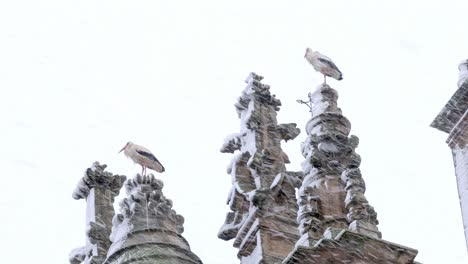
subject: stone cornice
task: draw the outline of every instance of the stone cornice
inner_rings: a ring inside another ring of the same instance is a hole
[[[468,108],[468,81],[465,81],[457,90],[442,109],[431,124],[431,126],[439,130],[447,133],[451,133],[451,132],[459,121],[463,116]]]

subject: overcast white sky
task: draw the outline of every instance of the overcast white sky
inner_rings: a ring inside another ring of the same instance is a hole
[[[233,105],[245,86],[244,79],[252,70],[263,76],[283,105],[278,117],[280,122],[296,122],[302,131],[309,115],[305,107],[296,103],[321,82],[323,78],[302,58],[307,45],[333,59],[344,74],[343,82],[329,81],[340,93],[339,105],[353,124],[352,133],[360,137],[361,169],[367,184],[367,198],[377,211],[384,239],[418,249],[417,260],[428,264],[451,263],[468,263],[451,154],[445,143],[446,135],[428,126],[456,89],[459,61],[467,58],[468,36],[466,28],[466,1],[225,1],[123,1],[51,0],[35,1],[0,1],[0,132],[3,139],[0,150],[2,189],[0,193],[0,245],[3,263],[67,263],[69,250],[84,245],[85,202],[72,200],[71,194],[83,171],[96,160],[107,164],[112,172],[132,176],[141,169],[117,151],[129,140],[150,148],[166,167],[164,194],[174,201],[174,209],[186,218],[184,235],[197,255],[207,264],[238,264],[233,243],[219,240],[216,235],[228,210],[225,203],[231,184],[226,168],[232,156],[218,152],[224,137],[239,130],[239,122]],[[296,140],[283,145],[291,160],[288,170],[300,170],[301,156],[299,146],[306,136],[303,131]]]

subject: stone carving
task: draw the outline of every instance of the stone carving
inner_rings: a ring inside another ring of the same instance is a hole
[[[192,252],[186,240],[182,237],[184,218],[172,209],[172,201],[162,194],[163,182],[157,179],[151,174],[144,176],[137,174],[135,178],[125,181],[127,177],[105,171],[106,166],[95,162],[91,168],[87,169],[85,175],[80,181],[73,194],[74,199],[87,199],[87,242],[85,246],[73,250],[68,257],[71,264],[121,264],[126,263],[141,264],[164,263],[191,264],[202,264],[201,260]],[[118,195],[123,184],[128,195],[120,203],[120,213],[115,215],[113,207],[114,197]]]
[[[336,263],[383,264],[422,264],[414,260],[417,254],[417,250],[379,239],[375,239],[346,229],[328,228],[324,233],[322,238],[312,247],[297,246],[294,250],[282,263],[285,264],[321,264],[325,263],[329,264]]]
[[[360,263],[364,264],[387,263],[404,264],[413,263],[417,253],[416,250],[382,240],[378,227],[377,214],[364,195],[366,188],[359,167],[361,160],[355,150],[360,140],[355,136],[349,136],[350,130],[350,123],[342,114],[337,105],[337,92],[324,83],[313,94],[309,94],[309,102],[299,101],[310,106],[312,117],[306,127],[308,136],[302,145],[302,150],[305,160],[302,164],[304,174],[302,184],[298,192],[298,198],[299,209],[297,219],[300,225],[299,229],[301,236],[292,252],[283,260],[283,264],[346,263]]]
[[[84,247],[73,250],[69,256],[70,263],[75,264],[83,263],[90,264],[99,264],[104,262],[111,243],[109,237],[112,225],[112,219],[114,215],[114,211],[113,207],[114,197],[118,195],[126,177],[119,175],[113,175],[112,173],[105,171],[106,165],[95,161],[92,166],[86,170],[85,175],[80,180],[73,194],[73,199],[86,199],[87,203],[86,226],[87,224],[87,241]]]
[[[153,174],[149,174],[144,176],[137,174],[135,178],[126,181],[125,186],[127,197],[120,202],[120,213],[114,216],[112,221],[113,225],[112,232],[110,236],[112,244],[108,252],[108,257],[105,264],[135,263],[141,264],[152,263],[201,263],[200,259],[190,251],[190,248],[186,240],[182,237],[184,218],[172,209],[173,204],[171,200],[166,198],[162,193],[163,183],[161,180],[155,178]]]
[[[300,231],[303,236],[300,242],[310,246],[321,238],[325,230],[330,227],[337,228],[347,228],[351,222],[363,224],[362,219],[366,219],[366,224],[373,225],[377,224],[375,212],[368,204],[364,197],[365,186],[358,169],[362,158],[354,151],[360,140],[355,136],[349,136],[351,124],[343,115],[337,105],[338,93],[328,85],[324,84],[318,87],[317,91],[309,95],[312,117],[306,125],[307,138],[303,143],[301,149],[305,160],[302,164],[305,177],[299,190],[299,204],[298,221],[300,225]],[[372,211],[372,219],[368,216]],[[371,229],[378,232],[376,227]],[[363,217],[363,213],[368,214]]]
[[[128,197],[124,198],[120,203],[120,213],[116,215],[113,220],[113,228],[111,236],[111,241],[116,241],[133,232],[150,229],[165,229],[179,234],[183,234],[183,228],[184,218],[172,209],[173,202],[162,194],[163,182],[157,179],[151,174],[144,176],[139,174],[133,179],[129,179],[125,184],[126,193]]]
[[[127,177],[120,175],[113,175],[112,173],[105,171],[107,164],[101,164],[96,161],[90,168],[86,169],[85,174],[80,180],[72,195],[73,199],[85,199],[88,197],[90,190],[96,187],[106,188],[106,189],[110,190],[113,198],[118,195],[123,184]]]
[[[353,169],[348,169],[342,173],[342,180],[347,183],[345,189],[347,192],[345,202],[346,209],[348,210],[347,218],[350,223],[349,228],[354,231],[368,235],[379,239],[381,235],[377,228],[378,222],[376,213],[372,206],[370,206],[364,195],[365,189],[365,183],[361,176],[361,171],[357,168]]]
[[[294,124],[278,124],[276,118],[281,102],[270,93],[269,86],[261,83],[262,77],[252,72],[246,80],[247,86],[235,105],[238,115],[241,120],[241,131],[226,138],[220,152],[232,153],[239,151],[234,157],[228,171],[232,178],[233,184],[228,200],[228,204],[231,211],[227,214],[225,224],[221,227],[218,237],[225,240],[234,239],[234,246],[239,248],[239,257],[242,263],[276,263],[282,260],[293,246],[298,237],[294,220],[296,216],[297,206],[295,199],[295,187],[300,185],[302,173],[286,172],[285,163],[289,163],[288,156],[281,150],[281,140],[292,140],[301,132]]]

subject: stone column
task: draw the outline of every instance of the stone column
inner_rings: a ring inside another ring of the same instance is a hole
[[[105,171],[106,165],[95,162],[92,167],[87,169],[84,176],[79,182],[73,194],[73,198],[77,200],[81,199],[85,199],[87,203],[86,216],[86,246],[73,250],[70,254],[70,263],[77,264],[84,262],[86,264],[101,264],[105,259],[111,243],[109,239],[112,226],[112,219],[115,213],[113,207],[114,197],[118,195],[126,177],[119,175],[113,175],[112,173]]]
[[[235,106],[241,122],[240,133],[233,134],[226,139],[220,152],[229,153],[239,152],[233,159],[228,171],[232,178],[233,186],[228,199],[228,204],[231,211],[227,215],[225,223],[218,234],[219,238],[226,240],[234,239],[234,246],[240,249],[238,255],[241,263],[249,264],[264,263],[279,263],[285,258],[298,238],[297,227],[295,220],[297,208],[295,196],[295,189],[299,184],[302,173],[286,172],[285,163],[290,163],[288,158],[281,148],[281,141],[295,138],[300,132],[295,124],[278,124],[276,117],[281,103],[275,96],[270,94],[269,86],[261,83],[263,77],[251,72],[246,81],[247,85]]]

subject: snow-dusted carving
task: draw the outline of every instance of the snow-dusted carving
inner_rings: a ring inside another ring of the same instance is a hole
[[[297,206],[295,199],[295,186],[300,185],[302,173],[286,172],[285,163],[289,163],[288,156],[281,150],[281,141],[294,139],[300,131],[295,124],[278,124],[276,118],[281,102],[270,93],[269,86],[260,82],[264,78],[252,72],[246,81],[247,85],[235,106],[241,122],[240,132],[227,137],[221,149],[222,153],[232,153],[239,151],[234,157],[228,169],[228,173],[232,176],[233,186],[228,199],[228,204],[231,211],[227,214],[225,224],[221,227],[218,237],[225,240],[235,239],[234,246],[239,248],[239,257],[242,263],[279,263],[287,254],[286,249],[291,249],[298,237],[295,221]],[[283,251],[273,250],[271,245],[282,245]]]
[[[328,85],[324,84],[318,87],[317,91],[309,95],[311,106],[312,117],[306,125],[306,129],[308,136],[302,145],[302,153],[306,159],[302,164],[305,176],[298,194],[300,207],[298,215],[301,234],[308,236],[305,243],[313,243],[321,237],[323,233],[328,227],[345,228],[349,226],[345,204],[346,191],[345,182],[341,180],[342,173],[349,169],[359,168],[361,157],[354,151],[359,141],[356,136],[348,136],[351,128],[350,122],[343,115],[337,105],[338,93]]]
[[[298,192],[299,211],[297,216],[301,237],[297,242],[295,248],[282,263],[288,264],[341,263],[361,263],[365,264],[386,263],[404,264],[413,263],[416,254],[416,250],[381,240],[381,235],[377,227],[378,222],[376,213],[365,197],[365,184],[359,169],[361,159],[355,150],[359,143],[359,139],[355,136],[349,136],[351,127],[350,123],[342,114],[337,105],[338,93],[329,86],[325,84],[318,86],[317,91],[309,95],[309,102],[299,101],[309,105],[313,116],[305,126],[308,136],[301,146],[305,159],[303,163],[304,178]]]
[[[137,174],[135,178],[126,181],[125,186],[127,197],[120,202],[120,213],[115,215],[112,222],[113,226],[110,237],[112,244],[108,252],[108,257],[105,264],[133,263],[139,263],[137,259],[146,259],[147,263],[201,263],[200,259],[190,251],[190,247],[186,240],[182,237],[184,218],[172,209],[173,204],[171,200],[165,197],[162,191],[163,183],[161,180],[155,178],[153,174],[148,174],[144,176]]]
[[[113,175],[112,173],[105,171],[107,164],[101,164],[96,161],[90,168],[86,169],[85,174],[80,180],[75,189],[72,195],[74,199],[86,199],[91,189],[97,187],[104,188],[110,190],[113,198],[118,195],[126,178],[125,176],[117,175]]]
[[[376,213],[372,206],[370,206],[364,195],[365,191],[365,183],[361,175],[359,168],[355,168],[353,169],[348,169],[342,173],[342,180],[347,183],[345,189],[347,192],[345,203],[346,208],[348,211],[347,218],[350,223],[349,228],[354,231],[378,238],[380,238],[381,234],[377,228],[378,222]]]
[[[105,171],[106,165],[95,161],[92,166],[85,171],[85,175],[80,180],[73,194],[73,199],[86,199],[87,203],[86,223],[87,229],[86,233],[87,237],[87,241],[84,247],[75,249],[70,253],[69,258],[70,263],[75,264],[83,263],[88,264],[100,264],[104,262],[109,248],[111,244],[109,237],[112,226],[112,219],[115,213],[113,207],[114,197],[118,195],[126,177],[119,175],[115,175],[109,172]]]
[[[183,228],[184,218],[172,209],[173,202],[162,194],[163,182],[157,179],[151,174],[144,176],[139,174],[133,179],[129,179],[125,184],[126,193],[128,197],[124,198],[120,203],[120,213],[115,216],[113,220],[113,229],[110,237],[113,242],[122,239],[133,232],[150,229],[162,229],[171,231],[179,234],[183,234]]]

